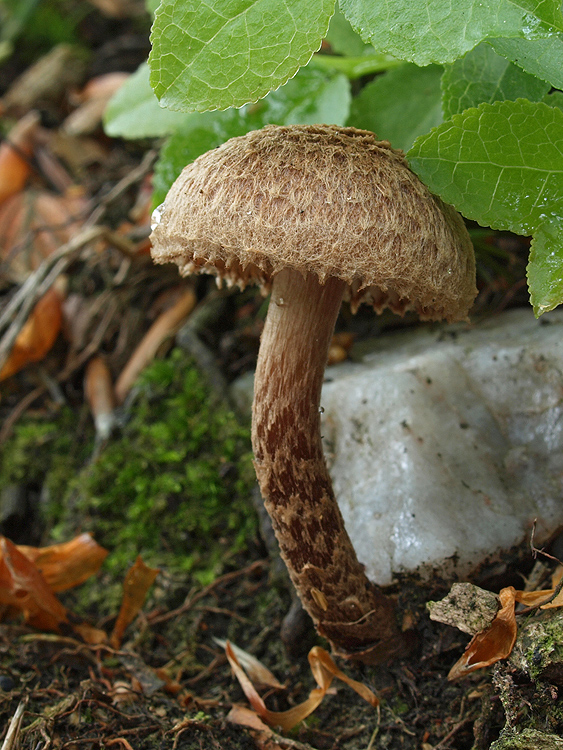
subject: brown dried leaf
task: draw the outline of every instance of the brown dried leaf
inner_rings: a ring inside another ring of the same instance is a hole
[[[225,648],[226,654],[231,667],[252,707],[263,721],[270,726],[278,726],[283,730],[290,730],[315,710],[322,701],[331,684],[334,677],[341,679],[359,694],[375,708],[379,704],[379,700],[371,690],[361,683],[351,679],[338,668],[325,650],[317,646],[312,648],[308,656],[310,667],[319,687],[312,690],[308,698],[302,703],[282,712],[275,712],[268,709],[240,664],[229,642],[227,642]]]
[[[144,4],[141,0],[90,0],[91,4],[97,8],[105,15],[112,18],[131,18],[139,16],[146,12]]]
[[[97,544],[90,534],[83,533],[68,542],[47,546],[42,548],[19,545],[18,550],[28,558],[37,568],[52,591],[57,592],[69,589],[80,584],[96,573],[107,556],[108,552],[104,548]]]
[[[4,537],[0,537],[0,602],[20,610],[23,614],[26,622],[37,629],[61,633],[61,626],[68,625],[67,611],[54,595],[35,565],[11,542]]]
[[[33,309],[28,319],[18,335],[8,359],[0,371],[0,381],[11,376],[29,364],[42,360],[52,347],[60,331],[62,320],[62,304],[65,284],[61,283],[53,285],[37,303]]]
[[[4,537],[0,537],[0,603],[22,613],[27,624],[39,630],[69,635],[73,634],[86,642],[96,644],[103,642],[107,639],[105,633],[84,622],[76,622],[76,618],[70,619],[65,608],[55,596],[34,563],[25,556],[14,544]]]
[[[92,133],[100,126],[104,112],[110,99],[129,77],[129,73],[119,72],[113,72],[91,79],[81,92],[75,95],[76,99],[81,102],[79,107],[66,118],[63,124],[63,130],[71,136],[86,135]]]
[[[457,679],[478,669],[486,667],[509,656],[516,640],[517,628],[515,613],[516,590],[512,587],[508,587],[501,590],[499,594],[501,606],[495,618],[489,627],[472,638],[462,656],[451,669],[448,675],[449,680]]]
[[[5,140],[0,143],[0,205],[8,198],[22,190],[31,172],[30,161],[34,146],[33,137],[39,125],[40,119],[37,112],[30,112],[17,122],[8,134]]]
[[[237,659],[238,663],[244,670],[254,685],[265,688],[271,688],[279,690],[285,690],[285,686],[277,680],[270,670],[255,657],[246,651],[240,648],[234,644],[230,643],[229,646]],[[223,648],[226,648],[228,642],[226,640],[215,638],[215,642]]]
[[[282,744],[276,740],[280,737],[274,733],[272,729],[265,724],[254,711],[242,706],[234,705],[229,712],[227,719],[230,723],[245,727],[249,729],[258,750],[284,750],[295,747],[303,747],[302,743],[297,743],[291,740],[284,740]]]
[[[143,338],[131,356],[127,364],[121,373],[115,385],[115,394],[117,403],[122,403],[140,373],[154,358],[158,349],[165,340],[174,334],[193,309],[197,301],[196,295],[192,289],[188,287],[172,307],[160,314]]]
[[[102,440],[108,439],[115,423],[114,406],[114,392],[111,374],[104,359],[99,356],[95,356],[89,362],[85,371],[84,387],[86,398],[93,416],[97,437]]]
[[[54,195],[45,191],[28,190],[8,198],[0,207],[0,258],[6,263],[3,272],[13,283],[23,283],[30,273],[36,269],[43,260],[72,238],[81,225],[80,218],[86,206],[86,199],[79,189],[71,189],[64,195]]]
[[[123,584],[123,601],[110,640],[112,647],[118,650],[125,630],[134,619],[142,608],[148,591],[160,571],[147,567],[139,556],[134,564],[128,571]]]
[[[34,107],[39,108],[47,103],[60,99],[64,94],[81,80],[86,64],[86,60],[80,49],[68,44],[60,44],[54,47],[34,64],[26,68],[24,72],[12,83],[2,99],[0,104],[6,112],[19,114],[26,112]]]
[[[538,607],[541,609],[549,609],[563,606],[563,591],[560,591],[558,595],[551,601],[546,601],[554,594],[555,588],[551,589],[535,591],[516,591],[516,601],[529,607]]]

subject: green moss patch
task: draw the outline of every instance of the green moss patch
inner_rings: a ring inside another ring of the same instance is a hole
[[[255,519],[249,492],[254,482],[248,426],[243,426],[229,409],[212,398],[199,372],[179,349],[165,360],[154,362],[139,379],[136,398],[127,413],[128,420],[92,462],[86,458],[93,454],[94,442],[89,420],[80,420],[66,408],[52,421],[29,420],[21,424],[2,452],[0,484],[31,482],[42,488],[47,501],[41,510],[50,532],[45,542],[67,539],[76,532],[89,531],[110,553],[103,569],[119,578],[140,553],[147,564],[163,568],[171,573],[192,574],[200,584],[209,582],[255,533]]]

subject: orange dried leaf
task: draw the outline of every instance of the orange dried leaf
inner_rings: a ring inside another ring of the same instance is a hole
[[[113,648],[118,649],[125,631],[128,626],[138,614],[144,603],[148,591],[160,570],[147,567],[139,556],[134,564],[129,570],[125,578],[123,586],[123,600],[110,641]]]
[[[250,732],[256,746],[257,750],[285,750],[288,748],[287,741],[282,738],[282,743],[278,742],[279,736],[274,733],[272,729],[265,724],[254,711],[243,706],[235,705],[231,708],[226,720],[233,724],[246,727]]]
[[[53,345],[60,331],[62,320],[62,303],[64,295],[60,286],[54,284],[37,303],[33,309],[28,319],[17,337],[11,352],[6,362],[0,371],[0,381],[9,377],[31,363],[39,361],[44,358]]]
[[[314,711],[322,701],[331,684],[334,677],[341,679],[359,694],[375,708],[378,704],[378,699],[372,691],[364,685],[350,678],[339,669],[325,650],[317,646],[311,649],[308,656],[310,667],[318,686],[310,692],[309,697],[302,703],[282,712],[275,712],[268,709],[240,664],[230,643],[226,642],[225,651],[232,669],[253,709],[264,722],[270,726],[277,726],[284,730],[290,730]]]
[[[23,283],[32,271],[36,269],[43,260],[72,238],[81,225],[81,217],[87,204],[84,194],[76,188],[70,188],[65,195],[55,195],[43,190],[27,190],[10,197],[0,207],[0,256],[5,262],[5,273],[10,280],[16,283]]]
[[[558,595],[551,601],[546,601],[554,594],[555,588],[547,590],[531,591],[516,591],[516,601],[529,607],[538,607],[541,609],[549,609],[563,606],[563,591],[560,591]]]
[[[113,428],[115,422],[114,409],[114,392],[111,374],[104,359],[99,355],[90,360],[86,369],[84,384],[85,393],[94,421],[97,436],[103,440],[108,438]]]
[[[17,549],[34,563],[53,592],[63,591],[78,585],[97,572],[108,554],[107,550],[97,544],[90,534],[84,533],[67,542],[39,548],[20,545]]]
[[[0,203],[22,190],[29,176],[31,171],[29,158],[33,151],[33,137],[39,125],[40,119],[37,112],[30,112],[17,123],[8,134],[7,138],[0,145]]]
[[[266,688],[271,688],[279,690],[285,690],[285,686],[277,680],[270,670],[255,657],[244,650],[229,642],[229,647],[234,654],[239,664],[244,670],[254,685]],[[226,649],[227,644],[226,640],[215,638],[215,642],[222,647]]]
[[[234,705],[227,716],[227,720],[232,723],[244,726],[268,734],[272,734],[271,730],[260,718],[255,712],[243,706],[238,705]]]
[[[65,119],[62,128],[69,134],[73,136],[84,135],[92,133],[100,126],[104,112],[110,99],[129,77],[128,73],[114,72],[99,76],[91,80],[80,93],[75,97],[83,103]]]
[[[486,667],[509,656],[516,640],[517,628],[515,613],[516,590],[512,587],[508,587],[501,590],[499,594],[501,606],[490,626],[473,637],[462,656],[451,669],[448,675],[448,680],[454,680],[478,669]]]
[[[312,673],[315,677],[319,685],[324,681],[328,680],[327,689],[329,687],[333,677],[340,679],[363,698],[367,702],[375,708],[379,705],[379,700],[373,692],[363,684],[349,677],[341,670],[336,665],[326,650],[320,647],[316,646],[310,650],[308,657]]]
[[[118,403],[122,403],[140,373],[154,358],[158,349],[165,340],[176,332],[180,325],[194,308],[197,300],[196,296],[192,289],[187,289],[172,307],[160,314],[138,345],[118,379],[115,388],[115,395]]]
[[[97,645],[107,643],[107,636],[106,632],[89,624],[89,623],[83,621],[81,622],[72,622],[72,631],[81,639],[85,642],[92,645]]]
[[[52,252],[71,239],[81,227],[83,217],[88,205],[87,199],[82,189],[77,187],[70,187],[64,195],[56,195],[46,191],[37,191],[32,195],[33,201],[32,209],[34,214],[31,228],[34,232],[35,240],[43,257],[47,257]]]
[[[107,640],[106,633],[70,616],[67,611],[56,597],[34,563],[10,541],[4,537],[0,537],[0,602],[22,613],[27,624],[39,630],[77,636],[88,643],[98,644]]]
[[[14,544],[4,537],[0,537],[0,549],[2,556],[0,560],[0,602],[16,608],[22,612],[27,623],[36,629],[58,632],[62,632],[61,627],[68,629],[68,619],[66,610],[53,593],[36,567]]]

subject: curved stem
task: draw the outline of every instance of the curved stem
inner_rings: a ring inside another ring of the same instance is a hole
[[[283,559],[305,608],[311,616],[319,633],[328,638],[339,651],[352,655],[356,652],[370,651],[369,661],[380,661],[390,656],[401,640],[390,600],[367,579],[346,531],[325,463],[320,434],[320,399],[327,354],[345,286],[339,279],[330,279],[322,285],[314,275],[305,277],[294,271],[286,270],[275,276],[269,310],[262,337],[255,381],[252,434],[256,472],[266,508],[270,514]]]

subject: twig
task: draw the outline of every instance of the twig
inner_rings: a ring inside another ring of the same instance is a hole
[[[377,720],[375,728],[372,734],[366,750],[372,750],[380,729],[381,719],[381,709],[379,703],[377,706]]]
[[[57,382],[64,382],[92,356],[99,348],[104,335],[117,309],[117,304],[114,299],[110,299],[105,314],[89,344],[70,362],[66,366],[56,377]],[[0,431],[0,446],[10,435],[14,425],[36,399],[40,397],[47,390],[45,384],[37,387],[22,399],[5,420]]]
[[[552,602],[561,592],[563,589],[563,575],[550,596],[543,601],[535,605],[522,609],[515,613],[519,616],[529,614]],[[533,558],[536,560],[538,553],[562,566],[563,564],[558,558],[553,556],[541,549],[535,547],[534,540],[537,522],[537,519],[534,520],[530,537],[530,546]]]
[[[536,560],[538,553],[549,559],[554,561],[563,566],[563,562],[556,557],[553,556],[546,552],[542,549],[535,547],[534,540],[536,530],[537,522],[537,517],[533,523],[530,538],[530,545],[532,556]]]
[[[227,573],[221,576],[198,592],[188,596],[184,603],[176,609],[166,612],[165,614],[153,616],[148,615],[147,620],[151,626],[165,622],[176,617],[192,608],[195,603],[213,590],[217,586],[241,576],[251,573],[267,565],[267,561],[263,560],[258,560],[245,568]]]
[[[122,195],[127,189],[145,176],[151,168],[158,154],[153,150],[146,153],[138,167],[134,169],[112,188],[86,220],[81,231],[42,262],[39,266],[26,280],[7,305],[0,315],[0,332],[7,329],[0,342],[0,370],[5,363],[16,339],[37,300],[48,290],[55,280],[73,262],[75,253],[94,240],[102,238],[116,247],[128,257],[134,255],[134,246],[130,241],[98,223],[110,204]]]
[[[21,700],[10,722],[1,750],[12,750],[17,747],[18,743],[20,729],[25,707],[27,703],[27,697]]]
[[[59,260],[75,250],[80,249],[86,244],[100,237],[105,231],[103,227],[91,227],[78,234],[43,261],[35,271],[29,276],[6,306],[0,315],[0,330],[8,325],[16,311],[28,300],[30,294],[34,294],[52,268]],[[34,303],[35,298],[29,306],[28,311]]]
[[[103,236],[105,229],[101,227],[93,227],[82,231],[41,263],[37,270],[28,277],[0,315],[0,330],[8,328],[0,341],[0,370],[5,363],[16,339],[37,300],[46,293],[56,279],[73,261],[75,253],[94,240]]]
[[[434,746],[433,750],[439,750],[444,747],[455,734],[464,726],[468,723],[472,722],[474,720],[470,717],[467,717],[456,724],[448,733],[438,744]]]
[[[92,226],[98,223],[105,213],[109,205],[123,194],[129,187],[142,179],[151,169],[158,155],[157,150],[151,150],[145,154],[140,164],[121,180],[103,197],[98,205],[87,220],[85,226]]]

